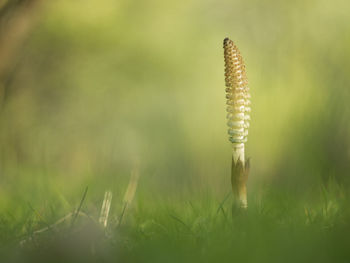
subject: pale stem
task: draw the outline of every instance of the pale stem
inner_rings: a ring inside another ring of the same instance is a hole
[[[233,150],[233,159],[236,164],[238,160],[238,159],[243,163],[243,167],[244,167],[245,161],[244,147],[244,143],[234,143],[232,144]]]
[[[239,206],[244,209],[248,207],[247,200],[247,193],[246,182],[238,179],[235,180],[236,186],[237,192],[234,193],[238,199],[239,201]],[[238,160],[243,163],[242,164],[244,170],[245,168],[245,160],[244,143],[233,143],[233,161],[236,165]],[[235,175],[238,176],[244,176],[242,175]]]
[[[107,226],[109,213],[112,199],[112,192],[110,191],[106,191],[105,193],[103,202],[100,214],[99,222],[105,229]]]

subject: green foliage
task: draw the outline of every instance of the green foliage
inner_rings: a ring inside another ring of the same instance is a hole
[[[312,189],[307,193],[296,195],[290,191],[274,190],[250,196],[250,207],[245,211],[232,211],[232,195],[224,196],[221,201],[209,194],[204,194],[194,191],[193,195],[187,196],[187,201],[182,201],[175,197],[168,201],[163,200],[161,196],[147,195],[132,206],[120,226],[116,221],[121,212],[120,201],[114,199],[110,223],[105,232],[97,223],[94,209],[96,208],[88,194],[81,210],[91,217],[79,216],[73,228],[70,218],[58,225],[53,225],[46,231],[34,235],[33,231],[53,223],[69,211],[44,210],[28,209],[22,219],[11,217],[10,213],[1,216],[1,258],[6,262],[111,262],[119,261],[132,262],[228,262],[244,260],[246,262],[308,262],[313,261],[322,262],[347,261],[350,255],[348,250],[350,213],[347,203],[349,202],[347,192],[332,181],[325,186],[321,185]],[[311,194],[315,199],[306,198]]]

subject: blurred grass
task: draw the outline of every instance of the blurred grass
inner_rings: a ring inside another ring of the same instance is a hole
[[[1,93],[0,130],[0,204],[2,243],[12,242],[15,237],[28,234],[27,227],[40,228],[44,222],[37,222],[28,204],[36,209],[51,223],[74,209],[79,202],[83,189],[88,185],[90,189],[85,209],[93,216],[97,216],[104,190],[113,190],[114,216],[120,212],[122,196],[135,163],[140,162],[140,181],[136,196],[136,204],[122,237],[120,252],[125,261],[142,261],[141,255],[152,261],[161,261],[178,250],[178,257],[167,258],[167,262],[185,260],[192,247],[211,254],[197,252],[198,259],[211,261],[218,257],[231,259],[230,247],[237,247],[237,259],[249,255],[252,261],[274,254],[278,260],[286,253],[285,261],[296,261],[297,251],[302,250],[301,254],[319,261],[341,261],[347,257],[342,233],[348,233],[347,193],[349,188],[350,150],[349,102],[350,21],[347,1],[238,1],[186,1],[166,2],[158,0],[141,1],[77,1],[61,0],[46,3],[37,15],[36,25],[17,51],[11,71],[0,84],[7,92]],[[227,223],[221,213],[219,223],[213,219],[219,204],[229,192],[230,147],[226,133],[222,39],[227,36],[236,41],[246,62],[252,97],[252,121],[246,153],[253,158],[249,186],[251,209],[233,230],[227,201]],[[337,196],[331,205],[323,199],[318,189],[323,185],[329,188],[329,181],[338,186],[329,191]],[[331,219],[321,211],[329,205],[336,211]],[[191,231],[172,218],[170,214],[185,221]],[[258,196],[270,191],[277,194],[267,198]],[[270,209],[262,213],[257,202]],[[157,248],[159,243],[164,246],[161,254]],[[308,208],[315,219],[308,219]],[[188,201],[194,204],[195,209],[189,208]],[[296,237],[287,238],[294,230]],[[308,225],[307,220],[316,220]],[[244,242],[239,244],[242,235]]]
[[[171,202],[158,198],[139,198],[128,215],[121,227],[116,224],[115,217],[121,210],[117,201],[113,203],[112,216],[106,235],[98,225],[86,218],[80,218],[72,230],[69,219],[66,224],[55,227],[43,233],[32,236],[32,240],[28,240],[20,250],[16,249],[20,240],[30,237],[29,233],[40,226],[45,227],[45,223],[33,213],[29,213],[19,221],[19,217],[14,220],[7,216],[8,221],[2,218],[2,224],[1,249],[2,262],[113,262],[117,261],[128,262],[210,262],[230,262],[243,260],[249,262],[307,262],[311,261],[324,262],[346,262],[349,257],[349,252],[347,248],[349,227],[348,193],[332,180],[324,187],[318,185],[312,188],[308,194],[285,189],[280,191],[265,188],[263,193],[251,195],[250,208],[245,212],[236,211],[231,217],[231,196],[218,200],[213,196],[196,192],[185,201],[173,197]],[[82,210],[95,218],[90,195]],[[41,216],[46,220],[57,220],[59,211],[52,209],[53,217],[49,219],[47,208]],[[22,225],[28,233],[15,239],[11,236],[14,232],[19,233]],[[309,198],[310,193],[313,198]]]

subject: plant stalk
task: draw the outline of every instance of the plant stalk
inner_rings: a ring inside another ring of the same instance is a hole
[[[231,173],[231,178],[232,188],[235,199],[235,206],[241,208],[245,209],[248,207],[247,196],[247,186],[246,186],[249,173],[249,160],[245,161],[244,152],[244,145],[243,143],[240,145],[233,144],[232,168]]]
[[[227,119],[229,139],[233,146],[231,180],[232,187],[235,198],[235,204],[240,208],[247,208],[247,189],[246,184],[249,171],[249,160],[245,162],[245,142],[247,142],[248,131],[250,119],[250,97],[245,65],[242,57],[237,47],[231,39],[225,37],[224,42],[225,80],[227,104]]]

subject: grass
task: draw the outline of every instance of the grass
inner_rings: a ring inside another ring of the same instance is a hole
[[[231,211],[232,199],[231,193],[220,200],[209,194],[200,194],[197,190],[187,197],[187,201],[182,201],[178,198],[169,198],[168,201],[160,196],[155,200],[150,194],[141,200],[137,198],[125,215],[122,224],[117,223],[121,212],[120,205],[113,202],[109,225],[105,231],[97,222],[98,216],[96,212],[99,208],[87,193],[80,210],[84,216],[71,217],[39,234],[33,235],[35,230],[52,224],[65,214],[54,214],[50,219],[44,218],[48,211],[35,212],[34,208],[23,214],[22,219],[12,217],[10,213],[1,214],[0,230],[2,262],[218,262],[346,262],[350,257],[347,245],[350,240],[350,210],[348,206],[349,191],[332,181],[325,184],[320,184],[305,191],[294,189],[268,190],[263,194],[250,195],[250,206],[247,211]]]

